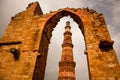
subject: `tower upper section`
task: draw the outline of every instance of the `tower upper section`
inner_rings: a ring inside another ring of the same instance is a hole
[[[70,22],[68,21],[67,20],[65,30],[69,32],[70,32],[71,27],[70,26]]]
[[[63,42],[62,47],[72,47],[73,49],[72,39],[71,38],[72,34],[71,31],[70,22],[68,20],[66,23],[64,35],[64,39]]]

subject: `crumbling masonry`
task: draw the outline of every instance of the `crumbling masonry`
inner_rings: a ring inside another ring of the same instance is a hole
[[[47,14],[43,14],[38,2],[30,3],[26,10],[15,15],[15,17],[12,17],[10,22],[0,41],[0,80],[44,80],[46,62],[48,50],[49,43],[52,36],[52,32],[57,23],[60,19],[61,18],[65,16],[71,16],[71,18],[73,18],[76,23],[78,23],[79,27],[83,34],[86,48],[85,53],[87,57],[89,73],[89,79],[92,80],[120,80],[120,67],[117,59],[116,54],[113,48],[113,43],[115,42],[111,40],[103,15],[100,13],[98,13],[94,10],[86,8],[80,8],[76,9],[72,8],[65,8],[54,11]]]

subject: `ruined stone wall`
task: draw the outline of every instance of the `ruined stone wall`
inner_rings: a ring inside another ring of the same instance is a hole
[[[94,10],[86,8],[80,8],[76,9],[72,8],[66,8],[55,11],[54,11],[46,15],[45,20],[46,18],[46,22],[44,26],[44,31],[48,32],[47,33],[48,38],[50,39],[52,35],[52,31],[56,24],[58,20],[62,17],[70,15],[74,20],[77,24],[78,22],[79,27],[81,30],[83,34],[85,42],[86,48],[85,53],[87,57],[88,62],[88,66],[89,70],[90,80],[113,80],[120,79],[120,68],[116,54],[113,48],[114,41],[111,40],[107,27],[106,23],[105,22],[103,14],[99,13],[98,13]],[[53,15],[50,15],[51,14]]]
[[[88,59],[89,71],[90,79],[93,80],[119,80],[120,78],[120,68],[115,52],[113,48],[113,43],[115,42],[111,40],[107,27],[107,24],[106,26],[104,18],[102,14],[99,14],[95,12],[88,11],[89,13],[87,14],[87,18],[85,20],[85,24],[83,20],[84,30],[84,34],[86,49],[85,53],[86,53]]]
[[[85,42],[86,48],[85,53],[87,57],[89,70],[90,80],[120,80],[120,67],[117,59],[116,54],[112,46],[113,46],[114,41],[111,40],[107,27],[105,23],[103,15],[93,10],[86,8],[80,8],[76,9],[72,8],[66,8],[60,9],[57,11],[50,12],[49,14],[43,14],[39,6],[38,2],[37,2],[30,4],[26,10],[15,15],[15,17],[12,17],[10,22],[3,36],[0,40],[0,80],[44,80],[44,76],[46,63],[48,48],[49,43],[52,36],[52,32],[57,23],[62,17],[70,15],[79,26],[83,34]],[[12,47],[13,50],[13,48],[17,50],[17,53],[21,53],[18,59],[15,59],[15,54],[14,54],[10,51]]]
[[[42,11],[41,11],[38,3],[33,3],[29,5],[29,6],[26,10],[15,15],[15,17],[12,17],[10,22],[3,36],[0,40],[0,80],[32,80],[34,68],[36,61],[36,57],[38,53],[36,49],[35,48],[35,40],[36,42],[38,38],[41,39],[38,37],[41,32],[42,31],[38,30],[38,26],[37,21],[40,16],[41,14],[42,16]],[[12,48],[14,48],[20,51],[20,55],[18,60],[17,61],[14,57],[14,54],[10,52],[11,47]]]

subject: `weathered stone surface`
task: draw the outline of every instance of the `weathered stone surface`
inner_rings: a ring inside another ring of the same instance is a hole
[[[62,17],[70,15],[79,26],[83,34],[85,42],[86,47],[86,51],[85,52],[87,57],[89,70],[90,79],[93,80],[120,80],[120,67],[117,59],[116,54],[112,46],[107,48],[102,48],[102,50],[99,46],[100,41],[103,40],[112,41],[109,34],[107,27],[105,23],[104,16],[100,13],[98,13],[94,10],[86,8],[80,8],[76,9],[72,8],[65,8],[54,11],[47,14],[43,14],[39,6],[38,1],[34,3],[30,4],[28,8],[26,10],[15,15],[15,17],[12,17],[10,22],[3,36],[0,40],[0,42],[9,42],[20,41],[23,43],[21,44],[1,45],[0,46],[0,80],[44,80],[44,75],[46,63],[48,48],[52,34],[52,32],[57,23]],[[15,48],[20,50],[20,56],[19,60],[15,61],[14,58],[13,54],[11,54],[10,50],[9,52],[10,48]],[[38,54],[42,54],[39,57]]]

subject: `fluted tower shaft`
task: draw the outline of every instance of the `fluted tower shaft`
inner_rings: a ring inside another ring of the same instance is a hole
[[[70,23],[68,20],[66,23],[64,35],[64,40],[62,46],[62,54],[61,59],[59,63],[59,73],[58,80],[75,80],[75,63],[73,57],[73,48],[72,39],[71,38],[72,34],[70,30],[71,30]]]

